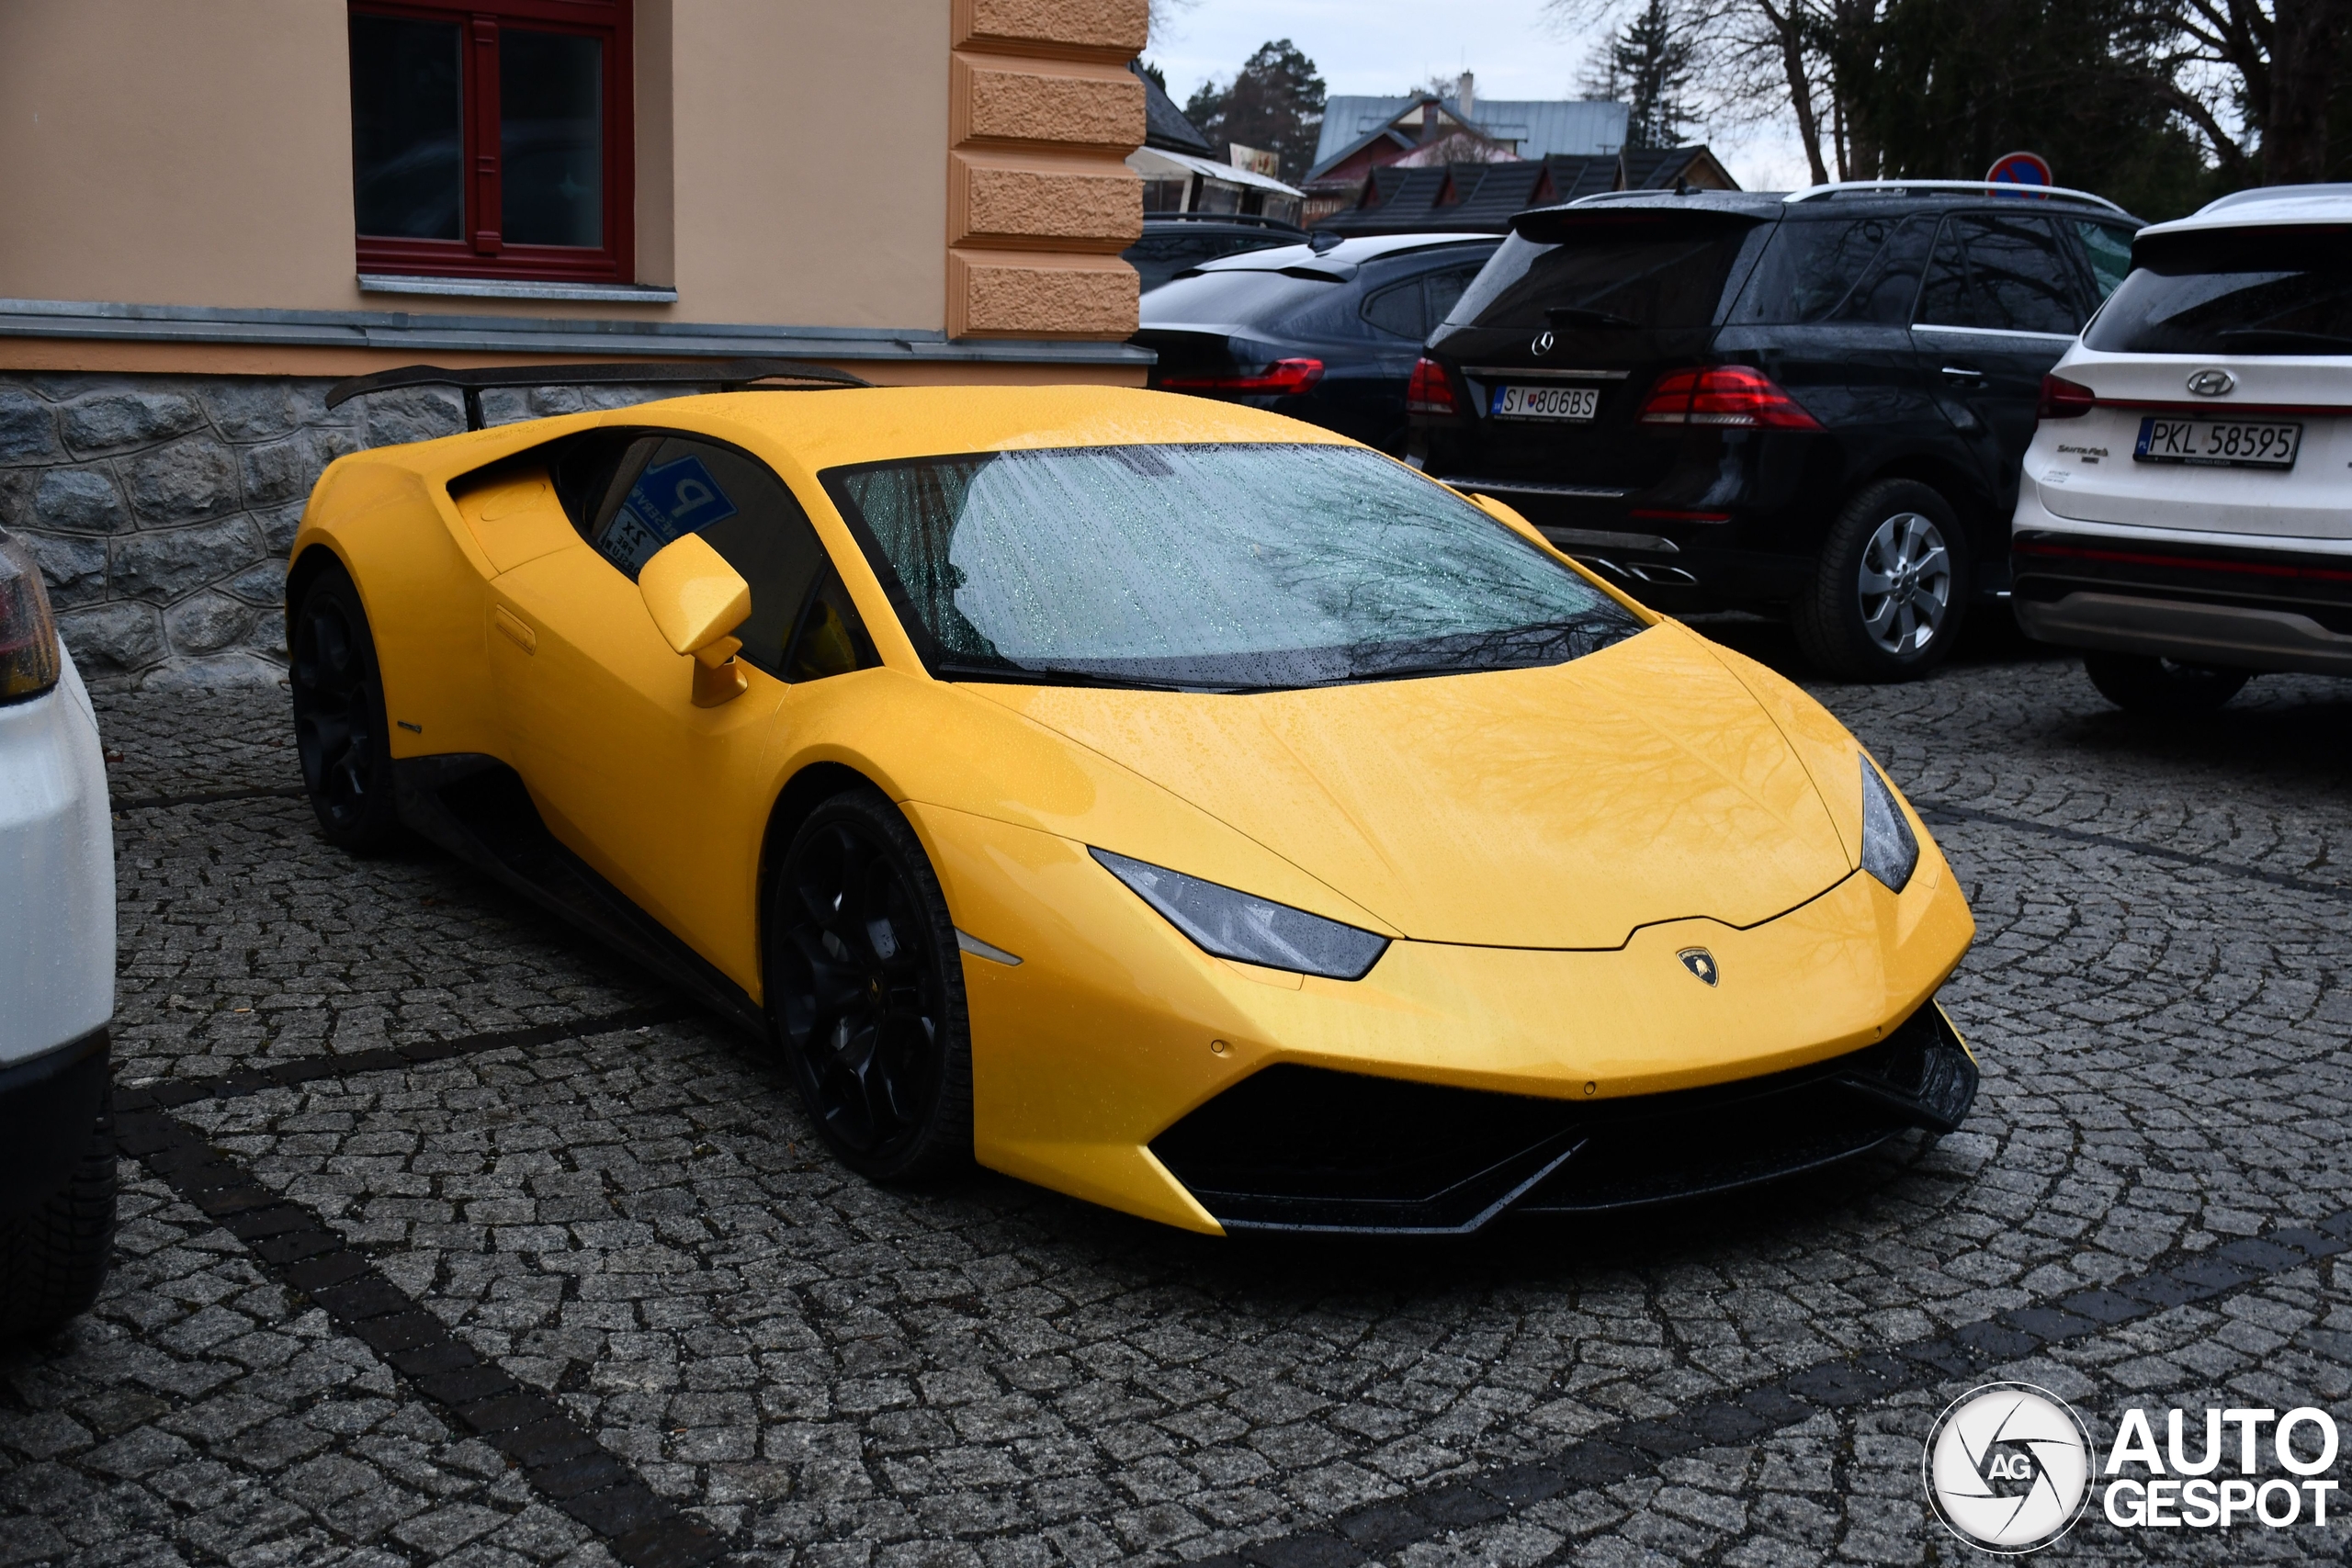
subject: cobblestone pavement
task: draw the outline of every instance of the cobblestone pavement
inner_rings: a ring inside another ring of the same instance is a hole
[[[1924,1507],[1918,1445],[1938,1408],[1977,1382],[2022,1377],[2074,1401],[2102,1442],[2128,1406],[2352,1407],[2352,1055],[2346,1055],[2352,685],[2268,677],[2211,721],[2156,727],[2107,710],[2070,663],[1997,648],[1917,686],[1820,689],[1921,806],[1970,890],[1981,938],[1945,998],[1987,1069],[1969,1126],[1800,1183],[1626,1224],[1521,1224],[1466,1246],[1252,1246],[1172,1234],[985,1174],[944,1190],[883,1191],[830,1161],[771,1064],[655,983],[431,850],[355,862],[321,845],[297,790],[281,691],[102,698],[118,811],[122,953],[118,1038],[128,1182],[118,1269],[96,1311],[49,1343],[0,1351],[0,1562],[536,1562],[1016,1563],[1228,1561],[1309,1564],[1952,1562],[1969,1556]],[[2052,1555],[2072,1561],[2344,1559],[2346,1528],[2119,1530],[2093,1513]],[[1723,634],[1793,669],[1777,633],[1734,623]]]

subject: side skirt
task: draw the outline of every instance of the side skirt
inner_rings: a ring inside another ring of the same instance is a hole
[[[401,760],[393,764],[399,817],[406,826],[463,861],[632,958],[767,1045],[775,1037],[763,1010],[741,988],[557,840],[540,817],[517,773],[496,758],[476,754],[455,754]]]

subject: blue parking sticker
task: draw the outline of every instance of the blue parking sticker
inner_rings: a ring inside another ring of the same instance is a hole
[[[659,549],[684,536],[735,514],[738,509],[698,457],[688,456],[644,470],[603,536],[599,547],[610,561],[633,576]]]

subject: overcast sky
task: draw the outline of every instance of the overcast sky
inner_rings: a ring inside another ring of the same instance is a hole
[[[1173,6],[1174,18],[1145,55],[1161,67],[1180,106],[1205,77],[1227,79],[1262,42],[1287,37],[1314,61],[1332,94],[1398,94],[1439,73],[1451,78],[1465,68],[1475,73],[1479,97],[1536,99],[1577,97],[1593,39],[1563,32],[1550,20],[1539,0],[1211,0]],[[1770,126],[1741,134],[1702,132],[1736,179],[1749,188],[1785,188],[1804,182],[1804,160],[1791,135]]]

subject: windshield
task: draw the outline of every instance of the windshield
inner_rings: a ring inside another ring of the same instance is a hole
[[[1749,226],[1744,222],[1693,223],[1646,219],[1587,218],[1552,227],[1560,243],[1541,243],[1516,232],[1499,249],[1447,318],[1449,325],[1493,328],[1597,327],[1692,328],[1713,323],[1724,284]]]
[[[2338,230],[2251,229],[2154,237],[2134,256],[2139,264],[2112,296],[2084,339],[2089,348],[2120,353],[2253,355],[2338,355],[2352,351],[2352,235]]]
[[[1069,448],[960,456],[828,469],[821,479],[854,529],[935,675],[1214,689],[1267,689],[1562,663],[1640,631],[1644,623],[1574,571],[1447,490],[1374,453],[1349,446],[1240,444]]]

